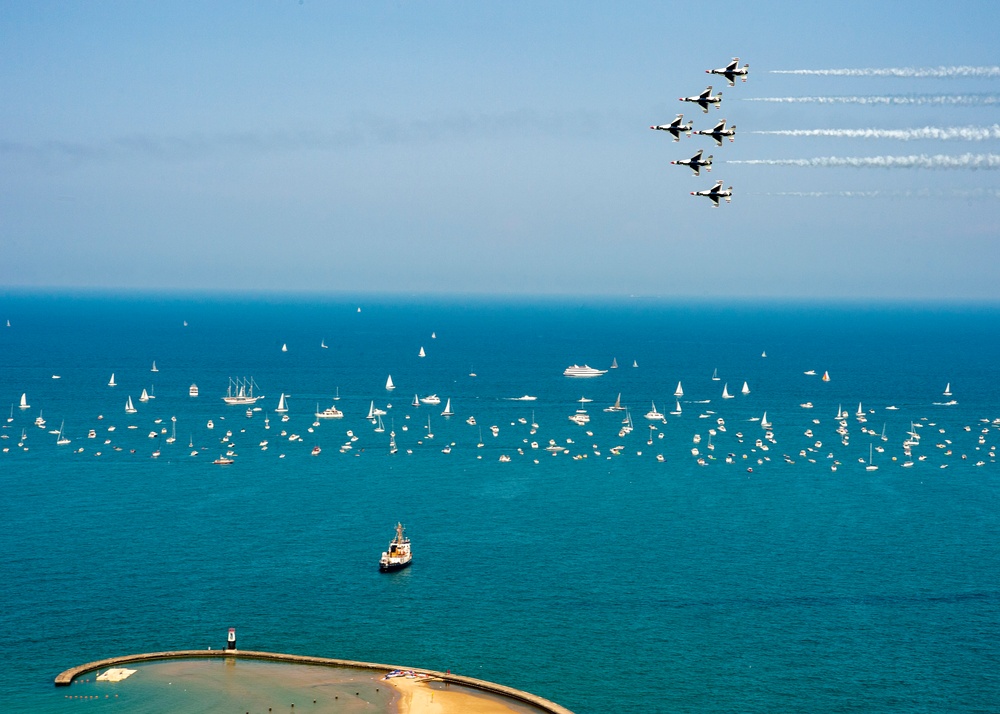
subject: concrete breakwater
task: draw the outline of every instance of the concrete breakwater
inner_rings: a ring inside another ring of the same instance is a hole
[[[109,658],[91,662],[68,669],[60,673],[54,680],[55,686],[68,686],[80,675],[101,669],[157,660],[184,659],[233,658],[251,659],[308,665],[373,670],[387,673],[399,669],[409,670],[446,682],[458,684],[523,702],[551,714],[573,714],[571,711],[555,703],[533,694],[495,683],[454,674],[422,669],[340,659],[268,652],[237,650],[179,650],[137,654]]]

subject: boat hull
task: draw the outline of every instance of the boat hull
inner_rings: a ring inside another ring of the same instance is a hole
[[[411,558],[403,562],[394,562],[384,563],[380,562],[379,567],[379,572],[390,572],[402,570],[408,567],[412,564],[412,558]]]

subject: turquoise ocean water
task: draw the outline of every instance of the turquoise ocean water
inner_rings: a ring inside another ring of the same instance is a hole
[[[994,306],[726,305],[709,303],[438,301],[367,297],[331,299],[14,294],[0,300],[0,474],[0,706],[12,711],[128,710],[121,701],[67,701],[51,680],[64,668],[99,658],[137,652],[222,646],[228,626],[237,628],[240,647],[443,669],[528,690],[580,712],[995,711],[1000,702],[1000,430],[1000,310]],[[399,574],[378,574],[377,561],[399,520],[414,541],[415,565]],[[266,396],[251,417],[221,401],[230,377],[251,377]],[[647,410],[674,411],[677,381],[683,382],[682,411],[649,435]],[[620,367],[589,381],[561,376],[570,363],[607,369],[614,358]],[[330,406],[337,391],[345,418],[313,427],[313,410]],[[602,412],[620,393],[636,429],[620,437],[622,414]],[[902,444],[913,422],[921,437],[907,469]],[[364,419],[372,401],[386,410],[384,434]],[[834,418],[840,405],[849,413],[845,446]],[[433,393],[442,405],[410,407],[413,396]],[[281,392],[289,396],[289,422],[273,412]],[[582,405],[592,420],[582,428],[566,418]],[[211,465],[226,450],[236,454],[232,467]],[[543,450],[552,439],[570,450],[557,457]],[[766,412],[775,440],[768,441],[758,419]],[[400,453],[389,455],[389,429],[395,430]],[[67,446],[49,432],[64,424]],[[457,416],[439,415],[448,397]],[[870,445],[878,471],[866,471]],[[359,438],[344,453],[348,429]],[[130,394],[139,412],[123,413]],[[23,391],[32,408],[16,408]],[[156,399],[138,402],[143,387]],[[854,417],[860,401],[868,422]],[[723,384],[737,398],[721,400]]]

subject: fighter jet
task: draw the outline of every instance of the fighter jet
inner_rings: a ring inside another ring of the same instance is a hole
[[[712,200],[714,209],[718,207],[720,198],[724,198],[727,203],[731,203],[732,191],[732,185],[726,189],[722,189],[723,181],[720,180],[709,189],[704,191],[690,192],[693,196],[705,196]]]
[[[674,142],[679,141],[679,136],[682,131],[687,135],[690,136],[694,123],[689,121],[686,125],[682,124],[683,114],[678,114],[673,121],[666,125],[651,126],[650,129],[657,130],[661,130],[669,132],[674,136]]]
[[[705,167],[706,171],[711,171],[713,155],[709,155],[706,159],[702,159],[703,150],[699,150],[696,154],[689,159],[685,160],[677,160],[669,162],[673,165],[688,165],[693,171],[695,176],[700,176],[700,167]]]
[[[730,87],[735,86],[735,77],[740,76],[744,84],[747,80],[749,65],[745,63],[742,69],[738,67],[739,58],[737,56],[724,68],[705,70],[707,73],[721,75],[726,78]]]
[[[725,128],[726,120],[722,119],[714,128],[707,130],[697,130],[693,132],[695,134],[709,136],[715,140],[718,146],[722,146],[722,137],[729,137],[731,142],[735,140],[736,126],[732,125],[729,129]]]
[[[708,113],[708,104],[715,104],[717,109],[721,102],[722,94],[721,92],[713,96],[711,95],[712,87],[710,84],[700,95],[679,98],[680,101],[693,102],[699,104],[702,108],[704,113]]]

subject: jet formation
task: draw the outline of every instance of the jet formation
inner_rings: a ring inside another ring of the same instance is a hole
[[[711,137],[720,148],[723,138],[729,138],[731,142],[735,141],[736,128],[735,124],[727,126],[726,119],[722,119],[712,129],[693,130],[693,122],[683,123],[683,114],[678,114],[671,123],[649,127],[653,130],[665,131],[673,135],[673,142],[678,142],[682,133],[688,136],[697,135]],[[734,57],[725,67],[716,69],[706,69],[706,73],[719,75],[725,78],[731,88],[735,85],[735,80],[738,76],[745,84],[749,71],[749,63],[739,67],[739,57]],[[722,98],[722,92],[712,95],[713,86],[709,85],[704,91],[699,94],[687,97],[680,97],[679,101],[695,103],[702,108],[703,113],[707,114],[711,104],[720,109]],[[693,196],[702,196],[711,199],[713,207],[718,207],[722,198],[730,204],[732,196],[732,186],[724,189],[721,180],[707,190],[690,192]],[[669,164],[689,166],[692,170],[695,176],[700,176],[700,168],[710,171],[713,159],[712,154],[703,159],[703,150],[698,150],[691,158],[674,160]]]

